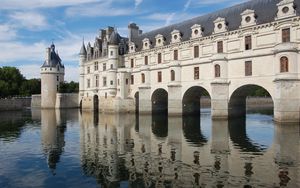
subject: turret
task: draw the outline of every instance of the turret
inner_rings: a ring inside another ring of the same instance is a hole
[[[80,66],[79,70],[80,76],[79,81],[79,85],[80,95],[84,89],[84,63],[87,59],[87,52],[85,46],[84,41],[83,41],[81,49],[79,55],[80,59],[79,62]]]
[[[45,61],[41,68],[41,108],[55,108],[56,100],[56,95],[59,89],[60,82],[64,82],[64,66],[61,62],[61,60],[57,52],[55,52],[55,45],[53,44],[49,47],[51,48],[46,48],[46,56]]]

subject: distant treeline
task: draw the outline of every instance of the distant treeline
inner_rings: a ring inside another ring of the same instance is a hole
[[[18,96],[30,96],[33,94],[40,94],[41,92],[41,80],[39,79],[26,79],[20,72],[16,67],[10,67],[6,66],[4,67],[0,67],[0,98],[8,98]],[[68,83],[65,83],[61,84],[61,86],[60,90],[65,93],[68,92],[72,93],[73,92],[78,92],[78,83],[72,82]]]

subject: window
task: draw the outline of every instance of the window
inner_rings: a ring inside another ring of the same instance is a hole
[[[90,88],[90,79],[87,79],[87,88]]]
[[[110,67],[110,69],[113,69],[113,64],[111,64]]]
[[[194,80],[198,80],[199,78],[199,67],[194,67]]]
[[[110,56],[113,56],[113,51],[110,51]]]
[[[288,59],[286,56],[284,56],[280,58],[280,70],[281,74],[283,72],[288,72],[288,62],[289,64]]]
[[[129,83],[129,80],[127,78],[126,80],[126,85],[130,84]]]
[[[103,71],[106,71],[106,63],[103,63]]]
[[[134,59],[129,60],[131,61],[131,68],[135,67],[134,66]]]
[[[162,62],[161,53],[158,53],[158,64],[160,64]]]
[[[246,36],[245,39],[245,50],[249,50],[252,49],[252,37],[250,36]]]
[[[144,64],[147,65],[148,65],[148,56],[145,56],[144,59]]]
[[[131,85],[135,84],[134,83],[134,75],[131,75]]]
[[[59,90],[59,86],[58,84],[56,90],[57,88],[57,93]]]
[[[142,72],[141,77],[142,83],[145,83],[145,74],[143,73]]]
[[[57,82],[59,82],[59,76],[57,76]]]
[[[111,85],[113,85],[113,81],[111,79],[110,84]]]
[[[216,79],[218,77],[220,77],[220,65],[216,64],[215,67],[215,75]]]
[[[87,72],[89,75],[90,71],[90,67],[87,67]]]
[[[107,85],[107,78],[105,77],[103,77],[103,87],[106,87]]]
[[[282,32],[282,42],[290,42],[290,28],[286,28],[288,29],[283,29]]]
[[[251,76],[252,74],[252,61],[246,61],[245,64],[245,76]]]
[[[117,81],[118,87],[120,84],[120,80],[118,78]]]
[[[97,74],[95,77],[95,87],[99,87],[99,76]]]
[[[194,46],[194,58],[198,58],[199,56],[199,46]]]
[[[98,69],[98,62],[95,62],[94,65],[94,70],[97,71]]]
[[[160,70],[158,73],[158,82],[162,82],[162,72]]]
[[[174,58],[173,56],[174,60],[178,60],[178,50],[174,50],[174,55],[173,53]]]
[[[175,71],[173,70],[171,70],[171,81],[175,81]]]
[[[223,41],[219,41],[218,43],[217,41],[217,53],[223,53]]]

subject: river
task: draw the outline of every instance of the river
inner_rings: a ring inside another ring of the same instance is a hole
[[[284,125],[273,123],[270,111],[258,111],[248,112],[245,118],[230,120],[211,120],[210,109],[203,109],[200,116],[175,117],[127,114],[97,114],[75,110],[30,110],[19,112],[0,112],[0,188],[50,187],[172,187],[300,187],[300,134],[299,125]]]

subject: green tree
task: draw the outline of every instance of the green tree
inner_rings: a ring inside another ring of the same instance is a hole
[[[19,89],[21,85],[25,80],[24,76],[23,76],[17,68],[13,67],[4,67],[0,68],[0,81],[2,82],[1,85],[1,97],[5,97],[17,95],[19,94]]]
[[[66,82],[60,84],[59,91],[61,93],[78,93],[79,89],[79,83],[71,81],[70,83]]]
[[[21,86],[19,91],[19,95],[26,96],[31,96],[33,94],[40,94],[41,92],[41,80],[39,79],[29,79],[31,80],[27,80],[23,81],[23,82]]]

